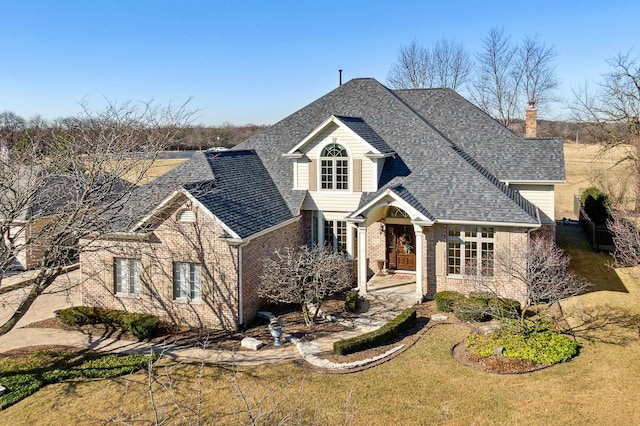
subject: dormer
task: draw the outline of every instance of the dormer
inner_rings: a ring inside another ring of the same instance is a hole
[[[360,192],[378,191],[378,182],[386,159],[396,154],[387,144],[362,118],[331,115],[283,156],[290,159],[293,163],[294,189],[311,191]]]

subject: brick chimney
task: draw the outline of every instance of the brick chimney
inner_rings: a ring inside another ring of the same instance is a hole
[[[537,110],[534,102],[530,102],[526,110],[525,133],[525,138],[533,138],[537,137]]]

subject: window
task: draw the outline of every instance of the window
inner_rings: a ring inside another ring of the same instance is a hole
[[[119,294],[134,295],[139,295],[140,289],[140,260],[127,258],[116,258],[114,261],[114,281],[115,293]]]
[[[324,221],[324,244],[337,252],[346,252],[347,240],[347,225],[345,221]]]
[[[447,248],[448,246],[448,269],[448,274],[494,276],[494,248],[495,244],[494,233],[494,228],[490,227],[462,226],[458,226],[450,225],[448,229]]]
[[[345,148],[338,144],[334,143],[326,146],[321,153],[321,189],[348,190],[348,156]]]
[[[194,263],[179,263],[175,262],[173,268],[174,284],[174,300],[201,300],[201,265]]]

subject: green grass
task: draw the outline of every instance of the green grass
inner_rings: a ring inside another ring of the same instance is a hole
[[[42,350],[20,357],[0,357],[0,382],[7,390],[0,398],[0,409],[4,409],[31,395],[46,385],[60,382],[71,379],[86,378],[109,378],[131,373],[146,367],[149,361],[149,355],[127,355],[123,356],[112,354],[106,355],[93,352],[80,353],[55,350]]]

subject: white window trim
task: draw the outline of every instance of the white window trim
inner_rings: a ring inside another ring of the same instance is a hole
[[[173,262],[173,281],[172,285],[173,293],[173,300],[177,302],[200,302],[202,299],[202,279],[201,266],[199,263],[187,262]],[[184,277],[183,280],[187,282],[179,282],[177,273],[181,273]],[[181,295],[177,296],[177,286],[180,286],[180,294],[188,294],[184,296]],[[194,297],[196,287],[198,291],[197,297]],[[177,269],[182,267],[182,272]]]
[[[119,297],[140,297],[140,281],[141,263],[140,259],[132,258],[114,258],[114,294]],[[121,289],[126,288],[127,291],[118,291],[118,286]],[[120,286],[118,283],[120,280]]]
[[[317,191],[342,192],[352,192],[353,182],[353,172],[352,155],[346,145],[336,140],[322,146],[318,155],[318,161],[316,173],[317,175]],[[336,169],[336,165],[335,160],[338,159],[347,160],[347,182],[346,184],[347,188],[343,189],[335,189],[337,176]],[[323,172],[322,174],[323,165],[322,164],[323,160],[333,160],[332,168],[333,188],[323,188]],[[347,155],[346,157],[326,157],[322,156],[323,151],[330,145],[338,145],[343,148]]]
[[[492,260],[492,273],[487,275],[482,275],[482,243],[493,243],[493,257],[495,260],[496,240],[496,231],[495,227],[480,226],[472,225],[448,225],[446,231],[447,240],[446,241],[446,275],[455,278],[484,277],[495,277],[496,273],[495,268],[495,262]],[[449,243],[453,241],[460,244],[460,269],[462,273],[456,273],[450,272],[450,257],[449,253],[450,249]],[[466,243],[476,242],[475,252],[476,256],[476,274],[472,274],[464,273],[466,268]],[[462,235],[456,236],[449,236],[450,227],[454,227],[459,228]],[[482,229],[491,229],[493,237],[482,237]],[[472,230],[475,229],[476,237],[466,236],[467,230]]]

